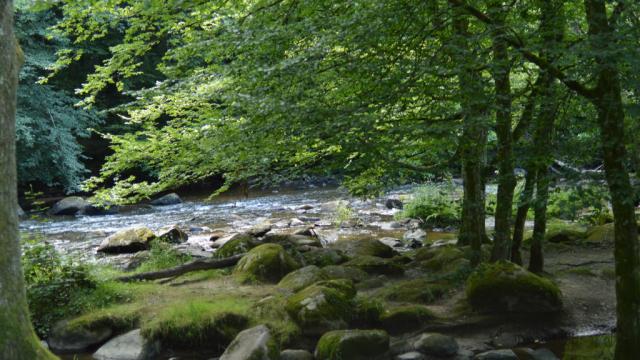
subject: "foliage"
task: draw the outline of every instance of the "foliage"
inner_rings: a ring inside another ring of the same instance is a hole
[[[561,187],[556,188],[550,193],[548,205],[548,212],[549,216],[561,219],[574,221],[579,220],[595,225],[600,225],[609,221],[606,219],[612,219],[611,211],[609,208],[609,200],[606,189],[599,185],[589,184],[583,185],[579,184],[575,186]]]
[[[348,202],[344,201],[339,201],[336,206],[334,217],[334,221],[337,225],[339,227],[344,223],[348,222],[354,219],[356,215],[353,209]]]
[[[47,74],[51,65],[55,62],[57,50],[69,45],[61,38],[52,38],[47,28],[57,21],[54,11],[32,11],[23,8],[16,15],[17,34],[26,57],[26,61],[20,74],[21,85],[18,92],[18,109],[16,118],[18,171],[20,185],[37,182],[50,187],[58,186],[70,191],[77,190],[87,174],[83,147],[78,140],[90,136],[90,128],[99,124],[101,119],[95,112],[75,108],[74,105],[78,100],[70,91],[56,84],[39,84],[39,79]]]
[[[461,211],[461,205],[460,200],[454,189],[449,186],[430,185],[420,187],[414,191],[413,198],[404,205],[404,209],[399,216],[403,218],[411,218],[420,220],[425,227],[440,227],[455,226],[460,223]]]
[[[149,259],[144,262],[137,270],[141,272],[155,271],[169,268],[177,266],[192,260],[190,256],[179,252],[170,244],[162,241],[155,240],[151,242]]]

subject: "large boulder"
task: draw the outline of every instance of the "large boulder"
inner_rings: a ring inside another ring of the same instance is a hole
[[[353,360],[369,360],[385,358],[389,348],[389,337],[387,333],[381,330],[339,330],[329,332],[323,335],[318,342],[315,352],[316,360],[342,360],[346,359]]]
[[[286,252],[282,246],[278,244],[263,244],[252,249],[239,261],[234,270],[234,274],[239,277],[242,282],[257,282],[276,283],[293,270],[300,268],[300,264]]]
[[[390,258],[396,255],[396,252],[390,247],[376,239],[365,237],[354,237],[352,238],[342,238],[331,244],[331,248],[337,249],[342,251],[347,255],[351,257],[358,256],[374,256],[384,258]]]
[[[112,328],[105,326],[96,326],[91,328],[70,326],[67,322],[60,322],[53,328],[50,336],[47,341],[51,350],[57,353],[75,353],[82,352],[88,349],[93,348],[103,343],[113,336]]]
[[[49,215],[75,215],[81,210],[86,207],[92,205],[81,197],[77,196],[70,196],[72,197],[67,197],[55,203],[49,211]]]
[[[469,278],[466,285],[466,294],[468,302],[474,310],[487,313],[546,313],[558,311],[562,309],[561,293],[558,287],[550,280],[532,273],[513,263],[503,261],[497,263],[481,265]]]
[[[136,329],[112,339],[102,346],[93,354],[93,358],[97,360],[153,360],[157,358],[160,352],[160,343],[157,341],[149,341],[143,338],[140,333],[140,329]]]
[[[395,335],[417,330],[426,325],[430,321],[437,317],[427,307],[419,305],[406,305],[389,309],[381,316],[380,320],[384,329],[390,333]]]
[[[277,344],[273,338],[269,329],[265,325],[260,325],[240,332],[227,348],[219,360],[276,360],[280,358],[280,353]]]
[[[459,347],[458,343],[453,337],[437,333],[424,333],[414,343],[414,348],[418,351],[427,355],[439,357],[451,357],[457,354]]]
[[[343,263],[349,259],[339,250],[327,248],[320,248],[312,249],[303,253],[302,256],[306,264],[310,265],[314,265],[322,267],[332,265],[337,265]]]
[[[307,287],[317,282],[324,280],[328,280],[329,278],[324,272],[323,270],[314,265],[310,265],[299,269],[292,272],[288,274],[279,282],[278,286],[294,291],[298,291]]]
[[[327,331],[346,328],[353,314],[355,307],[354,297],[356,292],[351,281],[346,280],[333,280],[329,281],[324,281],[310,286],[300,291],[289,298],[285,307],[287,312],[291,317],[300,327],[305,334],[312,335],[320,335]]]
[[[215,251],[215,256],[219,258],[224,258],[239,254],[246,253],[253,248],[257,246],[257,242],[254,237],[246,233],[242,233],[238,234],[235,234],[227,239],[226,238],[218,241],[224,244],[219,248]]]
[[[369,274],[388,275],[402,275],[404,272],[404,268],[392,259],[386,259],[374,256],[358,256],[343,264],[344,266],[357,268]]]
[[[122,253],[132,253],[148,249],[152,240],[156,237],[153,231],[147,227],[141,226],[139,227],[135,227],[129,228],[119,231],[103,240],[98,248],[98,252],[115,254]]]
[[[182,199],[178,195],[174,193],[170,193],[159,198],[155,199],[150,202],[151,205],[156,206],[165,206],[178,204],[182,203]]]

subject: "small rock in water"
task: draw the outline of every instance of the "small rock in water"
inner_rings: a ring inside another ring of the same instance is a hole
[[[305,224],[305,222],[297,218],[294,218],[290,220],[289,225],[291,227],[304,226]]]
[[[178,204],[182,203],[182,199],[178,195],[174,193],[170,193],[154,200],[150,202],[151,205],[156,206],[165,206]]]
[[[103,240],[98,249],[97,250],[98,252],[114,254],[123,253],[132,253],[148,249],[151,241],[156,237],[152,230],[147,227],[139,226],[121,230]]]
[[[453,337],[437,333],[426,333],[421,335],[419,339],[414,344],[415,349],[425,354],[430,355],[444,357],[454,356],[458,351],[459,347],[456,340]]]
[[[140,333],[140,328],[114,338],[101,347],[97,352],[93,354],[93,358],[97,360],[151,360],[156,359],[160,352],[160,343],[156,341],[154,342],[150,342],[143,338]]]
[[[384,238],[380,238],[379,241],[388,246],[392,247],[403,247],[404,245],[401,241],[395,238],[389,237],[382,237]]]
[[[306,205],[303,205],[297,208],[299,210],[310,210],[314,208],[314,206],[308,204],[304,204]]]
[[[183,243],[188,241],[188,236],[185,232],[175,225],[171,226],[160,229],[158,239],[168,243],[177,244]]]
[[[57,202],[53,206],[49,211],[49,215],[75,215],[82,209],[86,207],[92,205],[81,197],[77,196],[70,196],[72,197],[67,197]]]
[[[265,235],[271,231],[272,227],[270,223],[265,223],[263,224],[257,225],[248,230],[248,234],[249,234],[256,237],[261,237]]]
[[[418,242],[423,243],[425,242],[427,238],[427,234],[425,230],[421,229],[417,229],[413,230],[408,230],[408,231],[404,233],[403,238],[405,241],[414,242]]]
[[[385,201],[385,207],[389,209],[403,209],[403,203],[401,200],[393,198],[390,198]]]
[[[479,354],[474,357],[475,360],[518,360],[517,355],[510,349],[503,349],[501,350],[493,350],[484,352]]]

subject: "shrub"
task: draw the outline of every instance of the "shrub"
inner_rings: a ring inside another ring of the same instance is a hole
[[[356,218],[356,214],[348,202],[343,201],[339,201],[336,207],[334,217],[334,222],[339,226]]]
[[[172,245],[162,241],[155,240],[151,242],[150,255],[149,259],[144,262],[137,270],[141,272],[155,271],[174,267],[183,264],[191,260],[191,256],[178,252]]]
[[[559,187],[550,192],[547,211],[549,216],[572,221],[580,220],[591,224],[598,225],[609,222],[612,217],[608,204],[609,200],[608,195],[608,191],[601,186],[595,185],[578,185],[571,187]]]
[[[423,186],[416,190],[412,200],[405,204],[404,209],[399,216],[402,218],[411,218],[420,220],[425,227],[440,227],[455,226],[459,225],[461,216],[461,203],[459,199],[452,188],[448,186]]]

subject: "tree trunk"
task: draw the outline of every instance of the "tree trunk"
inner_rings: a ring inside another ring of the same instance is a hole
[[[617,312],[616,340],[615,359],[620,360],[636,359],[640,351],[640,247],[633,203],[633,190],[625,164],[627,157],[624,139],[624,115],[619,74],[614,53],[610,46],[616,46],[614,31],[610,25],[604,0],[585,0],[589,36],[596,58],[598,74],[598,82],[593,102],[597,108],[604,159],[605,173],[611,196],[611,201],[614,215],[615,243],[616,298]]]
[[[454,18],[454,22],[457,50],[455,55],[458,71],[460,102],[463,114],[463,133],[460,141],[462,162],[463,186],[464,192],[462,210],[462,221],[458,243],[462,245],[471,245],[472,251],[471,263],[474,267],[480,262],[482,241],[486,235],[485,226],[485,196],[483,176],[484,164],[484,157],[487,139],[486,98],[482,95],[484,94],[483,80],[481,74],[473,69],[474,63],[469,58],[476,58],[471,45],[467,40],[469,36],[467,15],[459,11]]]
[[[510,78],[510,72],[511,68],[508,47],[504,25],[504,18],[507,11],[501,7],[501,2],[496,2],[491,8],[491,12],[494,16],[495,24],[491,29],[493,57],[493,66],[492,73],[495,84],[496,126],[497,144],[497,157],[499,173],[498,180],[497,205],[495,215],[495,231],[494,244],[491,256],[491,261],[509,260],[511,250],[510,225],[513,201],[513,195],[516,183],[514,172],[514,166],[512,146],[512,133],[511,108],[512,100]]]
[[[511,261],[522,266],[522,258],[520,250],[524,235],[524,229],[528,212],[533,197],[533,193],[535,186],[536,179],[535,168],[532,166],[528,166],[525,181],[525,185],[520,197],[516,217],[514,223],[513,238],[511,252]]]
[[[15,39],[13,29],[13,1],[0,0],[0,174],[0,244],[0,303],[0,358],[8,360],[24,360],[55,359],[55,357],[42,347],[33,330],[29,317],[20,258],[21,252],[18,232],[16,167],[15,152],[15,119],[18,72],[22,61],[22,54]]]

